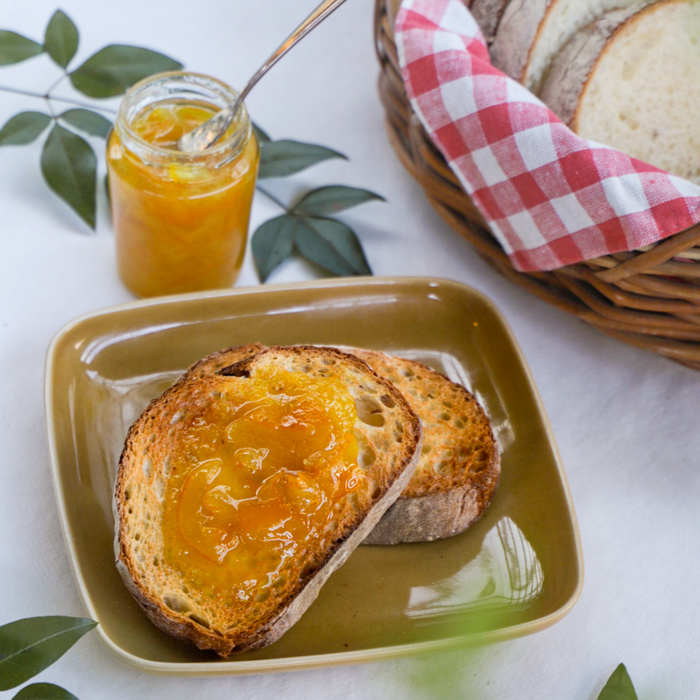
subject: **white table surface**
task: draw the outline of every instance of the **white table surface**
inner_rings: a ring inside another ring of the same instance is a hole
[[[375,275],[442,276],[472,285],[495,301],[514,330],[539,388],[565,465],[580,524],[586,573],[582,597],[569,615],[547,631],[473,652],[455,652],[423,660],[406,660],[274,675],[189,679],[149,676],[120,663],[92,633],[37,679],[64,685],[80,699],[147,698],[154,700],[257,698],[452,698],[593,700],[620,660],[626,664],[641,699],[692,698],[700,696],[700,608],[698,603],[700,508],[699,373],[612,340],[530,296],[497,275],[457,234],[439,219],[389,147],[376,88],[378,69],[372,41],[373,0],[351,0],[271,72],[248,99],[253,118],[275,138],[287,137],[324,144],[348,154],[350,162],[328,162],[271,188],[288,197],[298,188],[339,183],[371,188],[387,197],[388,204],[370,204],[348,213],[345,219],[357,229]],[[0,623],[34,615],[84,615],[64,547],[50,477],[43,404],[44,356],[53,334],[78,315],[133,299],[116,275],[111,227],[101,199],[96,235],[89,232],[66,205],[48,191],[40,176],[40,144],[0,149],[0,365],[3,377],[0,395]],[[316,0],[198,0],[126,0],[108,5],[84,0],[64,0],[62,7],[82,30],[78,62],[108,43],[127,43],[155,48],[176,57],[190,69],[212,74],[240,87],[292,27],[316,4]],[[51,0],[1,4],[0,26],[40,39],[56,4]],[[58,73],[46,56],[0,70],[0,84],[45,89]],[[40,102],[0,92],[0,123],[22,109],[42,109]],[[310,266],[294,261],[276,272],[270,282],[309,280],[320,274]],[[279,211],[259,195],[254,204],[251,229]],[[258,284],[249,255],[237,286]],[[426,666],[439,670],[442,686],[422,684]],[[72,95],[65,84],[57,94]]]

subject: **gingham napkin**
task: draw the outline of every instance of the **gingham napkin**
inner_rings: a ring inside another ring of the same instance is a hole
[[[635,249],[659,241],[700,221],[700,187],[616,150],[577,136],[528,90],[493,67],[481,31],[461,0],[403,0],[396,20],[395,37],[404,80],[412,108],[489,225],[516,268],[523,271],[548,270],[615,252]]]

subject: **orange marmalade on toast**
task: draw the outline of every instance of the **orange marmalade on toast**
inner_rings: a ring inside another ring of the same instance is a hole
[[[200,153],[183,153],[176,148],[179,138],[209,119],[236,96],[226,85],[205,76],[185,73],[170,73],[152,77],[135,85],[125,97],[107,144],[107,160],[111,203],[119,273],[126,286],[140,297],[227,287],[233,284],[241,267],[245,250],[251,204],[255,187],[259,157],[259,148],[245,109],[240,110],[235,121],[218,143]]]
[[[253,382],[244,377],[227,377],[226,387],[191,414],[178,432],[177,449],[171,455],[171,475],[168,482],[163,519],[164,556],[171,566],[184,574],[189,582],[206,594],[226,601],[264,600],[291,575],[303,576],[302,563],[314,564],[312,553],[328,542],[338,524],[339,511],[348,497],[357,499],[358,506],[371,500],[368,480],[358,464],[358,444],[354,432],[357,416],[354,400],[343,384],[333,377],[314,378],[278,368],[259,370]]]

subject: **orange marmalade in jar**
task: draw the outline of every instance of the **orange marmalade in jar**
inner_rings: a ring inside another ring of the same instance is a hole
[[[204,75],[175,72],[153,76],[133,86],[123,99],[115,125],[107,141],[107,159],[110,195],[119,273],[126,286],[141,297],[229,287],[234,283],[240,270],[245,252],[250,210],[255,187],[260,152],[245,107],[241,108],[231,127],[217,143],[202,152],[180,152],[176,146],[179,138],[209,119],[235,99],[237,93],[223,83]]]

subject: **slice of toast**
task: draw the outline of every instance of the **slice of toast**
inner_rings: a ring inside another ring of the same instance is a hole
[[[352,349],[352,353],[365,361],[381,376],[390,380],[405,397],[423,424],[423,446],[418,466],[406,489],[365,540],[363,544],[392,544],[435,540],[459,534],[480,518],[490,503],[497,487],[500,474],[500,454],[487,416],[472,394],[443,375],[418,362],[373,351]]]
[[[193,366],[174,386],[152,402],[129,431],[117,474],[114,499],[117,567],[125,583],[152,621],[164,631],[222,655],[263,647],[277,640],[308,608],[329,576],[359,545],[406,486],[417,464],[421,441],[420,421],[397,389],[355,357],[331,348],[300,346],[262,349],[254,345],[218,353]]]
[[[500,455],[486,414],[470,392],[439,373],[418,362],[363,349],[343,347],[343,351],[350,353],[366,362],[381,376],[391,381],[403,395],[421,420],[423,427],[423,448],[415,473],[402,495],[391,507],[363,544],[392,544],[435,540],[459,534],[480,518],[490,503],[496,490],[500,474]],[[213,373],[224,364],[231,363],[251,345],[246,348],[229,348],[206,358],[192,368]]]

